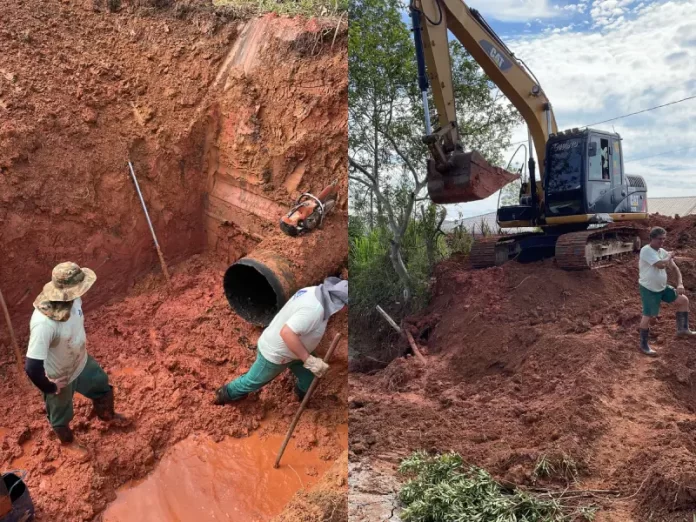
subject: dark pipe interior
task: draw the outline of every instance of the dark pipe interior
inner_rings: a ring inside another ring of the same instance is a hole
[[[225,295],[230,305],[239,316],[252,323],[267,326],[284,303],[284,297],[276,277],[266,266],[253,260],[243,259],[228,268],[225,274],[223,283]]]

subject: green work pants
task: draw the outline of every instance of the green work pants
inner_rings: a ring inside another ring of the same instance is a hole
[[[303,362],[298,360],[282,365],[272,363],[264,358],[261,353],[257,350],[257,359],[247,373],[226,384],[224,388],[229,400],[233,401],[238,400],[244,397],[249,393],[257,391],[281,374],[285,369],[289,369],[294,375],[296,379],[296,388],[303,393],[307,392],[315,376],[310,371],[303,367]]]
[[[668,285],[662,292],[656,292],[649,290],[641,285],[639,285],[644,317],[645,316],[652,317],[657,317],[659,314],[661,302],[672,303],[678,298],[678,294],[674,287]]]
[[[48,419],[52,427],[68,426],[74,415],[73,406],[73,394],[77,392],[92,400],[105,396],[111,389],[107,375],[95,359],[88,355],[87,362],[79,377],[63,388],[59,394],[42,394],[46,405]]]

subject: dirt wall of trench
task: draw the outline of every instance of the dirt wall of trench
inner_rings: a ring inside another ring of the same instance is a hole
[[[232,20],[208,8],[183,9],[176,3],[165,9],[140,9],[125,3],[117,14],[96,9],[91,1],[12,1],[0,1],[0,62],[0,242],[3,254],[0,266],[0,282],[17,330],[24,329],[32,310],[31,304],[57,262],[72,260],[96,270],[99,280],[85,305],[88,310],[126,292],[138,278],[159,266],[152,239],[126,163],[132,161],[167,263],[174,264],[209,247],[231,262],[251,250],[259,240],[278,232],[277,221],[302,191],[320,191],[329,180],[340,179],[340,193],[346,194],[347,53],[344,30],[327,21],[282,18],[272,15],[248,21]]]
[[[265,17],[251,22],[242,29],[218,73],[215,84],[220,91],[217,103],[210,108],[207,121],[209,138],[206,144],[206,190],[205,213],[208,245],[231,263],[249,251],[249,239],[254,242],[279,233],[278,221],[303,192],[319,193],[329,183],[337,181],[340,200],[338,210],[344,213],[347,207],[347,52],[343,35],[336,32],[336,23],[311,20],[301,25],[288,19]],[[346,217],[334,220],[348,223]]]

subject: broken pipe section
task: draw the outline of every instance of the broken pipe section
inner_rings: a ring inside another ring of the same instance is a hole
[[[346,265],[348,251],[347,216],[334,212],[323,228],[299,237],[293,237],[278,235],[263,241],[248,255],[229,266],[225,273],[223,283],[225,295],[230,305],[239,316],[252,323],[265,327],[294,293],[301,288],[320,284],[326,277],[339,274],[342,267]]]

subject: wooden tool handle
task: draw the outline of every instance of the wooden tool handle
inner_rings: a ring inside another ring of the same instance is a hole
[[[276,460],[274,464],[274,468],[278,468],[282,456],[297,424],[301,415],[305,408],[314,390],[318,384],[320,378],[316,377],[313,380],[292,422],[281,447]],[[331,345],[324,358],[324,362],[328,363],[340,339],[341,334],[337,333],[333,340]]]

